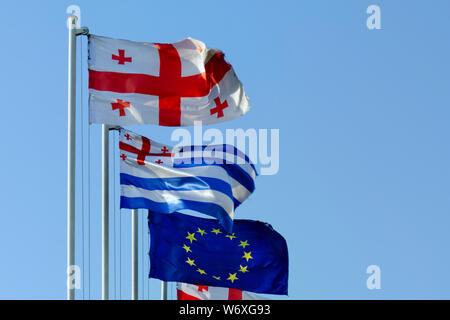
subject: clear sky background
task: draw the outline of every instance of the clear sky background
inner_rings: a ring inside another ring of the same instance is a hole
[[[202,40],[209,46],[222,49],[243,83],[251,102],[252,110],[240,119],[214,126],[222,130],[229,128],[280,128],[280,169],[278,175],[258,177],[255,193],[237,210],[237,217],[269,222],[287,239],[290,257],[289,299],[450,299],[450,164],[450,88],[449,1],[311,0],[303,1],[12,1],[3,3],[0,11],[3,45],[0,51],[2,124],[0,168],[0,299],[66,299],[67,49],[66,9],[71,3],[81,7],[81,23],[94,34],[149,42],[174,42],[189,36]],[[101,298],[100,125],[92,125],[88,136],[87,113],[87,41],[78,40],[78,93],[77,240],[77,264],[84,270],[83,289],[77,291],[77,298]],[[116,197],[111,204],[111,298],[131,298],[130,212],[118,212],[117,159],[110,164],[115,173],[111,178]],[[141,298],[160,299],[160,281],[145,279],[149,264],[146,258],[140,269]],[[169,145],[172,129],[153,126],[140,126],[132,129]],[[382,30],[368,30],[366,8],[372,4],[380,5]],[[381,290],[368,290],[366,268],[373,264],[381,267]],[[145,226],[141,224],[140,242],[147,244],[148,235]],[[175,298],[175,286],[169,285],[169,297]]]

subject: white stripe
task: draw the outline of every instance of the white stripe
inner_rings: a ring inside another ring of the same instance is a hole
[[[221,192],[213,190],[191,190],[185,191],[165,190],[151,191],[143,189],[130,185],[121,185],[121,195],[130,198],[143,197],[153,201],[163,203],[178,202],[178,200],[188,200],[209,203],[207,202],[214,203],[222,207],[233,220],[234,214],[234,205],[232,200],[228,196]]]
[[[219,179],[231,185],[233,196],[235,198],[240,202],[242,202],[250,196],[251,192],[236,180],[229,176],[223,168],[216,166],[212,166],[192,167],[179,169],[177,168],[163,167],[156,164],[146,162],[145,165],[138,165],[134,159],[129,161],[128,157],[124,162],[121,158],[121,168],[120,172],[141,178],[163,178],[186,177],[207,177]]]
[[[217,166],[207,166],[183,168],[171,168],[148,162],[142,165],[137,164],[136,160],[127,157],[124,162],[121,158],[121,165],[120,172],[143,178],[161,178],[184,177],[192,177],[199,176],[215,178],[222,180],[230,184],[230,178],[225,169]]]
[[[203,150],[189,150],[183,151],[173,150],[175,160],[176,159],[182,159],[194,157],[217,158],[225,162],[240,164],[250,164],[246,160],[243,154],[234,155],[233,153],[227,152],[220,147],[212,146],[208,146]],[[230,151],[234,151],[232,148]],[[235,157],[237,158],[235,161]]]
[[[182,150],[174,150],[174,157],[177,158],[203,157],[212,157],[221,159],[226,160],[234,164],[235,155],[233,154],[234,150],[234,147],[230,147],[230,152],[226,152],[227,148],[222,148],[222,146],[210,145],[212,146],[206,146],[206,148],[201,150],[188,150],[190,149]],[[235,156],[242,160],[242,163],[236,162],[237,163],[242,164],[249,163],[245,159],[243,154],[239,154]]]
[[[244,201],[251,195],[251,192],[249,190],[234,179],[230,177],[232,190],[233,197],[242,203]]]

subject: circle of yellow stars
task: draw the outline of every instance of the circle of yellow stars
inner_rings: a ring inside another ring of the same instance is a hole
[[[218,228],[212,228],[209,232],[213,233],[217,236],[222,234],[231,241],[239,242],[238,246],[243,248],[243,255],[241,258],[246,261],[239,265],[239,269],[234,273],[228,273],[228,277],[225,279],[233,283],[239,279],[238,275],[243,274],[251,271],[247,269],[249,260],[254,259],[250,250],[245,248],[250,246],[247,239],[243,241],[237,239],[236,233],[229,234],[225,234]],[[192,232],[187,232],[186,241],[182,247],[186,252],[186,254],[192,253],[191,247],[190,245],[208,233],[207,231],[198,227],[196,231]],[[185,262],[191,266],[195,271],[202,275],[206,276],[210,276],[214,279],[220,281],[223,279],[217,275],[209,275],[206,271],[197,266],[194,259],[192,259],[188,256]]]

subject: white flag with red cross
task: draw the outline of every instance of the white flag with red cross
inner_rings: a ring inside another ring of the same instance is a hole
[[[269,300],[254,293],[232,288],[217,287],[198,285],[183,283],[177,283],[177,300]]]
[[[163,126],[185,126],[192,125],[197,121],[207,124],[217,123],[237,118],[249,111],[248,99],[240,82],[230,64],[225,61],[223,52],[213,49],[207,48],[203,42],[190,38],[170,44],[139,42],[89,35],[89,88],[90,122],[126,126],[140,124],[155,124]]]

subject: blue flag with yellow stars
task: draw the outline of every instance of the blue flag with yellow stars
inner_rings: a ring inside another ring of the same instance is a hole
[[[288,251],[285,239],[268,224],[259,221],[247,220],[234,220],[233,233],[226,233],[217,220],[196,217],[179,213],[165,214],[150,212],[149,217],[150,239],[150,277],[166,281],[174,281],[202,285],[233,288],[259,293],[288,295]]]

